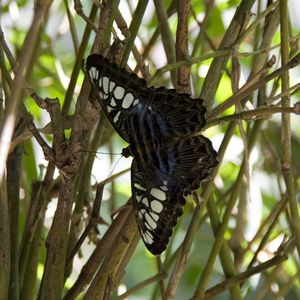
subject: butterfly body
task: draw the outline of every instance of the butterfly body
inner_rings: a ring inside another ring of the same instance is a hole
[[[217,164],[217,155],[208,139],[201,135],[195,135],[205,124],[205,109],[202,99],[192,99],[188,94],[181,94],[176,91],[163,88],[147,87],[146,82],[135,74],[130,73],[97,54],[92,54],[87,58],[86,69],[102,108],[116,130],[123,139],[129,143],[128,147],[122,150],[125,157],[134,156],[131,172],[132,199],[138,225],[143,241],[151,253],[157,255],[164,251],[171,235],[178,218],[182,214],[185,201],[184,196],[199,187],[201,181],[207,178],[212,167]]]

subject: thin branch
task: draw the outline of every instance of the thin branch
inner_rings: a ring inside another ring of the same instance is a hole
[[[79,73],[81,70],[83,57],[88,44],[88,41],[90,37],[91,33],[91,27],[87,25],[85,28],[79,47],[76,52],[76,59],[72,72],[69,84],[65,94],[65,97],[63,102],[62,111],[62,115],[65,116],[67,115],[71,105],[73,98],[74,92],[78,77]],[[97,6],[93,5],[88,19],[92,22],[95,18],[97,13]],[[76,7],[76,0],[74,4]]]
[[[14,127],[15,123],[17,110],[19,105],[21,101],[22,85],[22,80],[26,70],[31,60],[31,54],[33,53],[34,49],[35,42],[39,35],[41,25],[44,17],[49,7],[53,2],[49,0],[36,0],[35,3],[35,11],[31,25],[26,35],[22,48],[18,66],[16,69],[15,74],[16,74],[12,84],[11,95],[10,100],[7,104],[4,117],[3,125],[1,129],[0,142],[0,181],[1,183],[4,172],[7,158],[9,152],[9,148],[12,137]],[[3,33],[1,29],[1,39],[3,42]]]
[[[134,45],[134,42],[141,25],[143,17],[145,13],[149,0],[139,0],[136,9],[134,13],[132,21],[129,27],[130,36],[126,42],[122,60],[120,66],[124,68],[128,60],[130,52]]]
[[[177,27],[175,49],[176,47],[176,61],[184,59],[188,54],[188,22],[190,14],[191,6],[190,0],[185,0],[183,1],[177,1],[178,22]],[[189,94],[191,93],[189,75],[189,67],[185,65],[179,66],[177,77],[177,87],[178,91]]]
[[[83,10],[82,5],[80,0],[75,0],[74,3],[74,8],[77,14],[82,17],[82,18],[89,26],[94,32],[97,32],[97,28],[92,21],[91,18],[86,16]]]
[[[88,235],[93,227],[95,227],[99,222],[100,209],[102,201],[103,192],[104,186],[103,184],[98,184],[96,194],[92,211],[89,222],[85,229],[78,240],[76,244],[72,250],[69,256],[66,260],[66,269],[68,269],[68,265],[70,264],[83,243],[85,239]]]
[[[160,281],[166,278],[166,273],[159,273],[141,282],[135,286],[136,287],[131,288],[116,298],[120,300],[125,299],[129,296],[134,294],[134,293],[155,282]]]
[[[221,293],[233,286],[243,282],[253,275],[261,273],[267,270],[268,269],[280,264],[284,261],[288,259],[288,256],[285,254],[278,254],[271,259],[252,268],[232,278],[227,279],[221,283],[211,288],[206,291],[204,297],[200,299],[211,299],[211,297],[216,296],[216,295]],[[196,300],[198,298],[192,298]]]
[[[242,0],[238,7],[232,20],[224,35],[223,39],[218,48],[218,50],[231,49],[232,47],[237,45],[236,42],[239,37],[244,31],[249,22],[251,13],[251,9],[255,1],[253,0]],[[225,66],[230,56],[225,56],[223,57],[219,57],[214,59],[211,64],[208,72],[205,78],[203,85],[202,91],[200,97],[206,101],[206,105],[208,110],[209,111],[213,105],[214,97],[221,78],[225,69]]]
[[[282,140],[282,161],[281,159],[283,176],[285,181],[287,194],[291,212],[291,229],[293,233],[296,238],[296,246],[298,253],[299,258],[300,256],[300,219],[297,200],[296,201],[295,184],[295,180],[293,175],[291,153],[292,146],[291,145],[291,127],[290,114],[282,113]],[[280,6],[280,23],[281,45],[281,49],[282,65],[284,66],[288,64],[289,56],[289,16],[288,9],[287,0],[279,0]],[[281,74],[282,88],[282,92],[287,93],[289,90],[289,75],[288,69]],[[285,108],[290,106],[290,97],[288,93],[287,95],[282,98],[282,104]]]
[[[241,101],[251,94],[251,93],[257,89],[261,88],[263,86],[268,82],[281,75],[288,70],[289,70],[299,65],[300,61],[300,54],[298,54],[292,59],[287,63],[278,69],[272,72],[271,74],[267,75],[252,85],[251,85],[246,88],[244,88],[235,95],[234,95],[218,106],[209,114],[208,113],[208,118],[212,118],[216,117],[238,102]]]
[[[114,282],[115,277],[119,268],[123,261],[129,248],[130,248],[130,243],[134,238],[138,230],[134,215],[133,210],[131,206],[130,213],[121,230],[117,238],[114,245],[110,248],[101,266],[98,270],[92,282],[87,290],[85,295],[85,299],[87,300],[91,299],[100,300],[104,299],[104,295],[106,294],[107,288],[110,290],[110,281]]]
[[[230,115],[209,120],[206,125],[205,128],[207,128],[218,125],[223,125],[227,123],[232,121],[237,120],[251,121],[263,118],[267,118],[273,115],[273,114],[280,113],[299,114],[299,110],[300,102],[299,102],[293,107],[280,107],[274,106],[262,107],[255,109],[247,111],[244,111]]]
[[[173,36],[170,28],[168,22],[168,18],[167,14],[163,5],[163,2],[159,0],[154,0],[154,3],[158,20],[158,24],[162,40],[163,45],[165,50],[165,54],[167,59],[168,64],[172,64],[176,61],[175,50],[175,44]],[[174,68],[171,72],[171,77],[173,85],[176,89],[176,84],[177,78],[176,73],[177,73],[175,69]]]
[[[131,211],[131,207],[126,207],[128,208],[122,210],[114,220],[107,230],[90,257],[86,263],[83,267],[76,281],[70,289],[63,299],[66,300],[74,300],[83,290],[90,283],[99,267],[102,263],[115,243],[117,238],[120,234],[120,232],[124,225],[124,223],[127,219]]]

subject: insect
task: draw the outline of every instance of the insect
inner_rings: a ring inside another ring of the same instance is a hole
[[[182,213],[186,195],[199,187],[201,181],[207,178],[211,169],[217,165],[217,154],[208,138],[201,135],[195,135],[205,126],[205,108],[202,99],[192,99],[189,95],[179,93],[173,89],[147,87],[146,81],[120,67],[98,54],[92,54],[87,58],[86,69],[94,90],[103,110],[113,126],[119,134],[130,145],[121,152],[126,157],[133,156],[131,176],[132,200],[139,230],[144,243],[150,252],[155,255],[161,254],[166,248],[178,218]]]

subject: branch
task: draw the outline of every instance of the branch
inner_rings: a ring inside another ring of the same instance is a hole
[[[204,129],[217,125],[223,125],[228,122],[230,122],[236,120],[242,120],[246,121],[253,120],[270,117],[272,115],[276,113],[292,113],[298,115],[300,114],[300,102],[299,102],[294,105],[294,107],[277,107],[275,106],[263,107],[247,111],[242,111],[242,112],[226,116],[214,119],[209,118],[207,123]]]
[[[261,273],[268,269],[277,265],[288,259],[288,258],[287,254],[280,254],[267,261],[242,273],[232,278],[230,278],[218,284],[211,288],[206,291],[204,297],[200,299],[211,299],[211,297],[216,296],[216,295],[221,293],[235,285],[239,284],[243,282],[250,277],[256,274]],[[195,300],[198,298],[192,298]]]

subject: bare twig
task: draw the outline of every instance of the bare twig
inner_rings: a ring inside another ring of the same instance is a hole
[[[300,219],[297,200],[296,199],[295,185],[295,180],[293,175],[291,153],[291,127],[290,114],[283,113],[282,116],[282,156],[281,160],[282,166],[282,171],[286,186],[286,191],[288,199],[290,205],[291,215],[291,230],[293,234],[296,238],[296,248],[300,257]],[[283,68],[285,65],[289,64],[289,21],[287,1],[281,0],[279,1],[280,7],[280,22],[281,44],[281,55]],[[281,74],[282,88],[282,92],[286,93],[289,91],[289,75],[288,69]],[[285,108],[290,106],[290,97],[288,93],[282,99],[282,104]],[[300,61],[300,54],[298,58]]]
[[[261,273],[268,269],[277,265],[288,259],[288,256],[285,254],[278,254],[271,259],[267,261],[240,274],[232,278],[227,279],[221,283],[211,288],[206,291],[204,297],[200,299],[211,299],[211,297],[215,296],[220,293],[231,287],[244,281],[250,277],[256,274]],[[196,300],[198,298],[192,298]]]
[[[125,299],[129,296],[141,289],[149,285],[154,282],[159,281],[166,278],[166,274],[164,273],[159,273],[155,275],[154,276],[147,279],[141,282],[134,287],[130,289],[124,293],[119,296],[118,297],[119,300]]]

